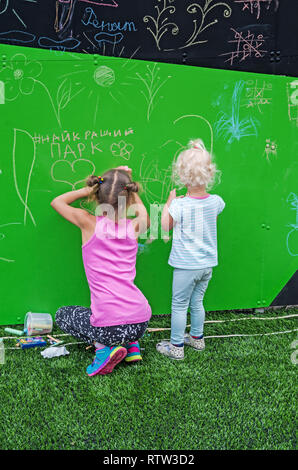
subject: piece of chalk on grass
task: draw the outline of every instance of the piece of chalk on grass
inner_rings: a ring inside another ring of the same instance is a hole
[[[5,328],[4,331],[6,331],[8,333],[15,334],[20,336],[23,335],[23,331],[10,328]]]

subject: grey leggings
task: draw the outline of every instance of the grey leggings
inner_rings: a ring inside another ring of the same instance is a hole
[[[64,332],[68,333],[77,338],[91,344],[95,341],[106,346],[114,346],[122,344],[127,344],[137,340],[144,335],[148,325],[148,322],[102,327],[95,327],[90,324],[91,309],[80,306],[65,306],[58,309],[55,319],[57,324]]]

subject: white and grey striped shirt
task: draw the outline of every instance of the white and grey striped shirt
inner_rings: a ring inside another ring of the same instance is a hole
[[[217,247],[217,217],[224,209],[225,203],[221,197],[215,194],[202,197],[189,197],[177,198],[172,201],[169,208],[169,212],[174,221],[172,247],[169,259],[169,264],[175,268],[188,269],[201,269],[215,266],[218,264]]]

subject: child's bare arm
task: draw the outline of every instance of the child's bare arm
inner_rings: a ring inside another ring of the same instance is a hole
[[[87,197],[92,189],[91,187],[86,187],[78,190],[68,192],[61,195],[52,200],[51,205],[60,215],[70,222],[82,229],[86,227],[90,223],[90,219],[91,215],[83,209],[75,208],[69,205],[78,199],[82,198]]]
[[[170,192],[167,202],[164,206],[161,217],[161,225],[163,230],[167,232],[173,229],[174,223],[174,221],[172,217],[169,212],[169,207],[172,201],[172,200],[176,198],[176,189],[175,189]]]

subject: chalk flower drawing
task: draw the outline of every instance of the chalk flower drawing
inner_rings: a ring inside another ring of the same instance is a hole
[[[41,75],[42,71],[42,67],[39,61],[28,61],[26,56],[23,54],[15,54],[10,61],[10,65],[6,67],[3,71],[3,77],[5,81],[5,86],[6,98],[8,101],[12,101],[16,99],[20,94],[25,95],[29,95],[33,93],[35,85],[35,79]]]
[[[121,140],[117,145],[117,143],[113,143],[110,148],[110,149],[112,153],[115,157],[121,157],[129,161],[132,151],[133,153],[134,147],[132,144],[127,144],[125,141]]]
[[[144,97],[146,101],[147,105],[147,120],[149,121],[152,113],[157,103],[156,99],[158,93],[163,86],[168,80],[172,76],[167,76],[162,82],[158,73],[160,69],[155,62],[152,66],[146,64],[147,71],[143,77],[140,73],[136,73],[137,79],[141,81],[145,87],[145,91],[142,90],[141,93]],[[162,96],[158,98],[163,98]]]
[[[225,7],[223,14],[224,18],[227,18],[231,16],[232,10],[228,4],[224,2],[218,2],[214,3],[214,0],[205,0],[204,7],[198,3],[193,3],[187,7],[187,12],[192,15],[199,13],[199,17],[193,20],[194,28],[192,34],[186,42],[184,46],[180,47],[180,49],[186,48],[195,45],[208,42],[208,40],[198,40],[198,37],[208,28],[218,23],[218,19],[216,18],[208,23],[207,22],[207,17],[215,8],[220,7]]]
[[[157,15],[155,18],[151,15],[147,15],[142,19],[146,24],[151,22],[150,27],[147,27],[147,29],[152,35],[155,41],[158,50],[161,50],[160,43],[163,36],[169,31],[174,35],[178,35],[179,29],[176,23],[168,21],[168,14],[173,14],[176,10],[175,5],[169,5],[175,1],[173,0],[158,0],[159,3],[153,7],[156,9]]]
[[[288,234],[286,240],[286,244],[288,252],[291,256],[298,256],[298,198],[297,194],[293,193],[290,193],[287,199],[287,202],[291,204],[291,209],[295,211],[296,220],[294,224],[290,224],[287,226],[292,227],[292,229]]]
[[[232,99],[232,105],[231,116],[226,113],[220,113],[219,118],[215,125],[215,131],[217,137],[223,136],[224,139],[231,143],[235,140],[239,140],[244,137],[253,136],[258,136],[257,121],[251,117],[247,118],[240,119],[240,104],[241,94],[243,90],[245,82],[241,80],[236,83],[233,94]]]

